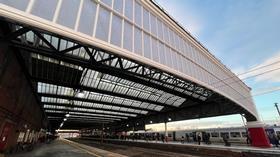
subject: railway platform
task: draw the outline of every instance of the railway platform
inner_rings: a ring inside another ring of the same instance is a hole
[[[185,154],[189,154],[198,156],[202,156],[229,157],[280,157],[280,148],[260,148],[243,145],[237,146],[239,145],[235,145],[228,147],[221,144],[213,144],[209,145],[203,144],[199,145],[194,143],[186,143],[182,144],[178,142],[173,142],[163,143],[159,141],[150,141],[138,140],[136,141],[128,140],[106,139],[103,139],[102,145],[110,145],[121,146],[119,145],[130,147],[136,147],[164,151]],[[86,145],[91,145],[97,147],[100,145],[100,139],[92,138],[87,138],[79,139],[70,139],[76,142],[85,144]],[[102,149],[106,149],[104,146]]]
[[[65,157],[69,156],[74,157],[120,157],[126,157],[126,156],[100,149],[88,146],[74,142],[64,139],[57,139],[59,140],[55,140],[48,144],[44,144],[34,147],[34,149],[29,151],[16,153],[17,154],[5,155],[5,157]]]

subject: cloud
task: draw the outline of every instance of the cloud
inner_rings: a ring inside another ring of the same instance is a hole
[[[254,66],[246,70],[243,70],[246,68],[239,67],[234,70],[238,76],[242,79],[254,78],[255,82],[264,82],[276,83],[280,82],[280,50],[279,52],[272,56],[266,59],[262,62],[256,66]]]

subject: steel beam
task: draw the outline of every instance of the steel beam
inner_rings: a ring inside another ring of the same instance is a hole
[[[125,111],[110,109],[102,108],[91,106],[87,106],[79,105],[64,103],[54,103],[46,102],[42,102],[42,104],[46,105],[50,105],[64,107],[80,108],[83,109],[92,109],[96,110],[109,111],[122,113],[129,114],[133,114],[142,115],[142,114],[134,112],[129,111]],[[129,109],[129,107],[122,107],[125,108]],[[46,108],[44,109],[49,109],[47,108]]]
[[[132,109],[141,110],[146,111],[150,113],[155,113],[160,111],[158,111],[146,108],[137,107],[133,106],[128,106],[120,104],[118,104],[111,102],[110,104],[110,102],[94,100],[82,98],[70,96],[62,95],[53,94],[43,93],[38,93],[39,96],[44,97],[58,98],[63,99],[78,101],[93,103],[95,103],[109,105],[120,107],[124,107]]]

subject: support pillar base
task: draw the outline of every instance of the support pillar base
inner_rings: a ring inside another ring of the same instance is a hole
[[[267,148],[271,147],[271,145],[267,136],[264,128],[264,124],[263,123],[258,121],[253,121],[255,122],[247,122],[247,124],[248,132],[252,142],[251,145],[257,147],[262,147]]]

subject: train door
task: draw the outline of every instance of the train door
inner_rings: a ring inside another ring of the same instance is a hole
[[[268,136],[268,138],[271,144],[273,143],[272,135],[274,134],[274,129],[272,128],[268,128],[264,130],[266,131],[266,133]]]
[[[192,132],[192,135],[193,141],[197,141],[197,132]]]
[[[177,132],[173,131],[173,141],[176,141],[176,133]]]
[[[205,142],[206,132],[201,132],[201,136],[203,137],[201,137],[203,142]]]
[[[3,151],[6,145],[8,140],[8,136],[12,127],[12,124],[6,121],[6,123],[5,121],[3,127],[0,137],[0,151]]]

